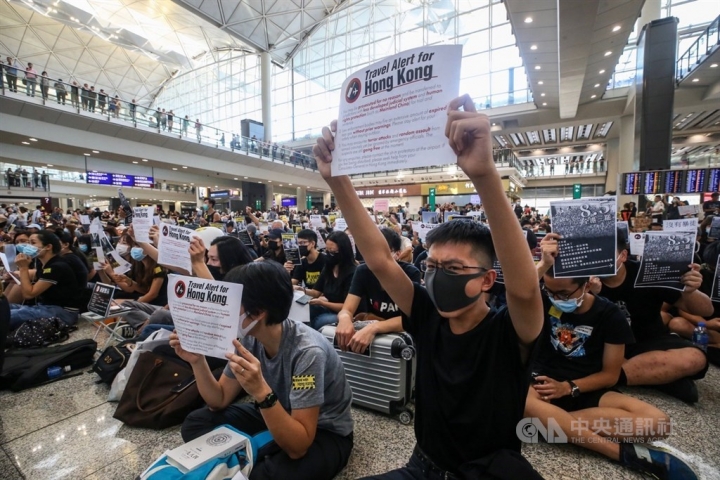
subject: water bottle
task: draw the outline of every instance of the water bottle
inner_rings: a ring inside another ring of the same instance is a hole
[[[709,337],[704,322],[699,322],[697,327],[694,329],[693,334],[692,340],[694,345],[700,348],[707,353],[707,348],[709,341]]]
[[[71,367],[72,366],[68,365],[63,367],[58,366],[54,366],[48,367],[47,372],[48,379],[52,380],[57,378],[66,373],[71,371]]]

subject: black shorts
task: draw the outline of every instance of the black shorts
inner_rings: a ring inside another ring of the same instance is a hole
[[[550,403],[568,412],[598,407],[602,396],[609,392],[618,392],[618,390],[612,388],[610,389],[602,389],[586,393],[582,393],[577,397],[573,397],[568,395],[558,399],[551,400]]]
[[[669,333],[641,342],[626,345],[625,354],[625,359],[630,359],[641,354],[653,351],[664,351],[691,347],[696,348],[702,352],[700,348],[696,347],[692,342],[677,335],[678,334]],[[705,368],[690,378],[694,380],[704,378],[710,363],[706,361]]]

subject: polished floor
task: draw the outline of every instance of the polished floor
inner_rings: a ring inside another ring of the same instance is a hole
[[[18,393],[0,392],[0,479],[56,480],[61,479],[131,480],[163,452],[182,443],[178,427],[158,431],[127,427],[112,418],[116,405],[107,401],[108,386],[95,384],[96,374],[84,373],[78,376],[48,385]],[[663,444],[675,450],[692,465],[703,479],[713,480],[720,478],[720,370],[712,366],[706,378],[698,383],[700,403],[690,406],[659,393],[643,389],[628,389],[629,393],[654,404],[671,415],[675,433]],[[353,479],[365,475],[380,473],[401,466],[409,456],[414,443],[413,427],[401,425],[398,421],[369,411],[354,409],[356,444],[348,466],[337,479]],[[573,446],[538,444],[525,447],[522,452],[546,479],[633,479],[642,477],[619,467],[609,460]],[[73,336],[73,340],[92,336],[93,328],[84,324]]]

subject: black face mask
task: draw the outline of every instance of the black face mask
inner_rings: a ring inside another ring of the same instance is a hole
[[[481,294],[469,298],[465,293],[465,288],[468,282],[485,274],[481,273],[466,275],[448,275],[443,269],[437,269],[432,272],[426,272],[425,277],[426,288],[431,299],[438,310],[444,312],[453,312],[464,308],[477,301]]]
[[[299,246],[298,249],[300,257],[307,257],[309,253],[309,247],[307,246]]]
[[[214,279],[215,280],[222,280],[224,277],[224,273],[221,272],[221,267],[211,265],[207,265],[207,267]]]
[[[325,255],[325,264],[331,266],[335,266],[339,264],[341,259],[339,254],[334,254],[326,252]]]
[[[280,244],[276,242],[272,241],[268,241],[268,248],[271,250],[276,251],[280,249]]]

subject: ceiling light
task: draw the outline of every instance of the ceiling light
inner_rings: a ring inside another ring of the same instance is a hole
[[[619,31],[621,28],[621,26],[619,25],[617,25],[613,27],[612,31],[615,32]]]
[[[291,186],[294,184],[290,183],[287,185]]]
[[[533,50],[537,50],[538,46],[537,48],[537,45],[531,45],[530,49]]]
[[[714,63],[710,65],[710,68],[717,68],[718,66],[718,64],[716,63]]]
[[[184,169],[185,169],[189,168],[186,166],[181,167]]]
[[[597,97],[597,95],[593,94],[592,96],[591,94],[591,99],[593,99]]]
[[[29,138],[30,141],[36,142],[39,141],[35,138]]]
[[[271,183],[273,181],[269,180],[268,179],[268,183]]]
[[[600,87],[600,84],[598,83],[593,86],[596,88]]]
[[[533,21],[532,17],[526,17],[524,21],[526,23],[532,23]]]
[[[540,65],[536,65],[534,68],[536,69],[534,70],[540,70],[541,68],[541,66]]]
[[[547,103],[545,102],[542,103],[543,106],[547,106]]]
[[[545,83],[542,81],[538,81],[539,86],[540,85],[543,85]]]
[[[606,55],[606,57],[611,55],[612,53],[612,51],[606,51],[604,55],[605,57]]]
[[[281,187],[284,185],[280,184],[278,185]]]
[[[138,162],[136,161],[131,162],[134,164],[138,164]]]
[[[699,82],[699,80],[700,79],[696,78],[691,81],[693,82]]]
[[[541,97],[544,97],[545,95],[545,93],[541,93]]]
[[[146,159],[142,159],[143,162],[148,162],[148,160]]]
[[[218,188],[217,184],[214,188]]]
[[[95,150],[93,150],[92,153],[97,153],[95,154],[101,153],[99,151]]]
[[[604,68],[603,70],[602,68],[599,72],[599,74],[604,74],[605,72]]]
[[[20,142],[25,145],[29,145],[31,143],[24,141]]]
[[[247,175],[246,177],[245,175],[244,179],[248,179]]]
[[[85,153],[82,155],[86,156],[90,156],[91,154],[89,153]]]
[[[172,170],[176,171],[179,170],[175,167],[173,167]]]
[[[234,177],[234,180],[238,180],[238,178],[236,177]]]
[[[47,164],[47,167],[52,167],[55,165],[51,164]]]

